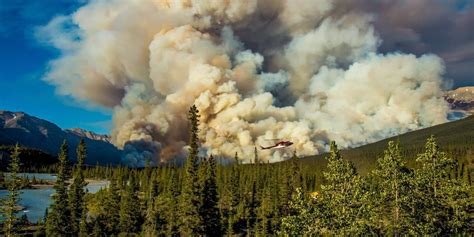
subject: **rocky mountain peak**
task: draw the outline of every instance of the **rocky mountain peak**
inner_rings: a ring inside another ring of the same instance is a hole
[[[69,132],[77,135],[82,137],[86,137],[93,140],[98,140],[111,143],[110,142],[110,137],[109,135],[101,134],[94,133],[94,132],[79,128],[73,128],[69,129],[65,129],[66,132]]]
[[[0,145],[12,145],[19,144],[31,148],[38,149],[52,155],[58,154],[60,147],[64,140],[67,140],[70,148],[69,153],[70,157],[74,160],[76,155],[75,148],[81,139],[85,140],[88,152],[88,157],[85,163],[94,164],[98,163],[107,164],[119,163],[121,154],[120,150],[110,143],[110,137],[106,135],[97,134],[93,132],[78,128],[68,129],[63,129],[53,123],[46,120],[35,117],[22,112],[15,112],[0,110]]]

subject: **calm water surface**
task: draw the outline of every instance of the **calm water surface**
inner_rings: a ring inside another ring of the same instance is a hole
[[[26,208],[18,213],[19,216],[26,214],[30,222],[37,222],[41,218],[43,218],[46,209],[51,203],[51,196],[54,192],[54,190],[51,186],[43,189],[29,189],[21,190],[22,194],[20,195],[21,201],[18,203],[22,206]],[[52,174],[22,173],[21,176],[31,178],[35,177],[37,179],[52,180],[56,180],[56,176]],[[107,186],[108,182],[104,181],[98,183],[88,184],[86,188],[90,193],[94,193]],[[0,190],[0,199],[8,195],[8,191],[4,190]]]

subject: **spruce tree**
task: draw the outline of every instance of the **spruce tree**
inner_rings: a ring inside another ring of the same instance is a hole
[[[289,201],[291,200],[292,196],[296,191],[297,188],[301,186],[300,174],[299,163],[298,165],[299,160],[295,152],[288,162],[283,168],[285,175],[278,177],[281,179],[279,187],[279,205],[278,209],[282,216],[286,216],[290,214]]]
[[[85,181],[83,171],[82,169],[87,155],[86,147],[85,143],[83,139],[81,139],[77,148],[77,163],[74,168],[73,181],[70,187],[69,194],[69,204],[71,212],[71,222],[73,233],[78,233],[79,231],[81,219],[85,206],[85,202],[84,198],[86,193],[85,188],[87,184]]]
[[[200,187],[197,173],[198,171],[198,128],[199,118],[198,111],[195,105],[193,105],[188,112],[188,119],[190,123],[190,142],[189,155],[188,155],[185,167],[185,172],[183,182],[182,192],[180,198],[180,211],[179,209],[181,223],[180,228],[180,233],[183,235],[196,235],[203,232],[203,221],[199,213],[202,204],[200,198]]]
[[[65,139],[60,149],[59,158],[59,165],[58,169],[56,182],[54,186],[55,192],[52,197],[53,202],[50,207],[46,223],[46,232],[48,236],[65,236],[70,235],[74,232],[72,232],[70,216],[70,211],[68,203],[68,196],[66,182],[69,176],[68,161],[68,145]]]
[[[418,155],[416,161],[421,164],[421,169],[417,170],[415,182],[415,193],[417,221],[417,226],[419,234],[426,235],[434,235],[447,234],[448,230],[447,222],[449,211],[442,205],[445,203],[448,191],[454,183],[450,182],[449,175],[454,166],[454,162],[446,153],[441,151],[435,139],[432,135],[426,142],[424,153]]]
[[[14,236],[16,233],[16,222],[18,218],[16,216],[17,211],[16,206],[20,200],[20,179],[18,175],[20,168],[20,158],[19,160],[20,152],[20,148],[17,143],[10,158],[9,168],[10,174],[6,181],[6,186],[8,190],[8,195],[6,200],[2,200],[2,206],[0,207],[4,216],[4,222],[3,226],[5,235],[8,236]]]
[[[85,205],[84,208],[83,207],[81,218],[79,227],[79,231],[78,236],[80,237],[84,237],[88,236],[88,232],[87,217],[87,209]]]
[[[120,191],[115,178],[111,178],[108,190],[106,200],[104,204],[105,222],[105,232],[111,235],[118,234],[119,232],[120,214],[119,216],[121,206]]]
[[[229,203],[227,208],[225,211],[226,220],[227,224],[227,230],[226,235],[233,235],[239,232],[237,224],[239,222],[238,211],[239,204],[241,200],[240,193],[240,170],[237,153],[235,155],[235,161],[232,166],[229,181],[227,185],[228,189]]]
[[[377,221],[376,228],[388,234],[398,236],[404,234],[411,234],[410,230],[413,225],[414,220],[410,219],[410,188],[411,190],[410,182],[413,178],[402,160],[399,144],[390,141],[383,157],[378,159],[378,168],[372,173],[377,182],[377,189],[373,193],[374,199],[371,199],[375,205],[375,210],[371,210],[373,215],[372,219]]]
[[[203,202],[201,214],[204,221],[204,233],[208,236],[218,236],[222,235],[221,230],[222,230],[221,226],[220,217],[218,206],[219,199],[218,195],[216,179],[216,163],[212,155],[211,155],[208,161],[207,161],[204,185],[202,192],[203,192]]]
[[[272,182],[270,179],[265,185],[262,194],[260,205],[257,209],[258,227],[258,235],[265,236],[269,235],[271,230],[271,224],[270,220],[273,210],[272,200],[271,193],[271,184],[268,182]]]
[[[166,226],[163,231],[164,231],[163,235],[170,236],[175,236],[179,235],[179,221],[178,221],[180,213],[179,213],[179,204],[178,200],[179,194],[178,172],[174,166],[171,170],[169,183],[165,193],[158,200],[155,207],[158,213],[163,213],[164,219],[165,217]]]
[[[257,221],[257,213],[259,205],[258,201],[257,185],[255,180],[253,180],[251,186],[250,190],[250,194],[246,196],[245,206],[246,210],[245,213],[246,224],[247,234],[248,234],[252,233],[250,231],[256,232],[255,230],[257,226],[256,227]]]
[[[296,152],[294,152],[292,158],[290,159],[290,163],[289,167],[290,167],[289,177],[289,181],[291,189],[291,195],[295,194],[297,188],[302,188],[301,172],[299,164],[299,158],[296,154]]]
[[[134,176],[130,176],[130,178],[124,194],[122,196],[120,205],[119,220],[119,226],[121,233],[128,233],[126,234],[138,233],[140,230],[141,210],[137,192],[138,190],[137,184]]]
[[[164,233],[164,227],[166,223],[164,217],[164,213],[160,212],[161,204],[159,199],[160,199],[158,192],[158,181],[155,173],[150,170],[146,170],[144,177],[151,177],[146,192],[145,191],[146,199],[145,206],[147,207],[145,211],[145,222],[143,226],[143,231],[145,236],[157,236]],[[145,169],[149,169],[148,167]]]
[[[301,188],[297,188],[290,201],[289,208],[290,206],[290,215],[286,216],[282,218],[281,229],[280,235],[285,236],[308,236],[315,235],[321,232],[318,227],[322,226],[317,222],[321,221],[316,217],[320,217],[317,212],[319,211],[318,206],[314,205],[310,197],[303,192]]]
[[[324,195],[322,196],[327,212],[327,219],[325,223],[326,226],[333,235],[347,235],[352,232],[353,227],[352,225],[357,223],[356,217],[358,205],[357,201],[359,178],[352,163],[343,159],[334,141],[330,145],[330,154],[328,160],[327,171],[323,173],[325,179],[327,184],[321,186]]]

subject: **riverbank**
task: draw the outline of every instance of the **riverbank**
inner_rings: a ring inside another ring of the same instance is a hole
[[[34,184],[24,190],[33,189],[42,189],[53,188],[54,186],[54,182],[49,183],[51,184]],[[85,180],[88,185],[102,185],[107,186],[109,182],[106,180],[97,180],[87,179]],[[72,182],[72,179],[67,182],[69,186]]]
[[[55,176],[50,174],[41,174],[41,176],[47,179],[48,184],[39,184],[29,185],[26,189],[21,189],[20,200],[18,204],[18,215],[19,217],[26,214],[29,221],[35,224],[38,220],[43,218],[46,208],[52,203],[51,196],[55,193],[54,186],[55,180]],[[101,189],[105,188],[109,185],[109,181],[101,179],[102,180],[90,179],[86,179],[87,184],[86,189],[89,193],[95,193]],[[2,189],[4,190],[0,190],[0,198],[3,199],[8,196],[8,190]],[[38,174],[27,174],[27,177],[32,178],[34,175],[37,180],[38,178]],[[72,183],[72,180],[69,180],[68,183]]]

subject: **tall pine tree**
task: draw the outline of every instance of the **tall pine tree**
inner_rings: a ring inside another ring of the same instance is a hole
[[[119,220],[119,226],[121,233],[128,233],[126,234],[138,233],[140,230],[141,213],[140,202],[138,196],[138,191],[137,182],[134,176],[130,176],[130,178],[124,194],[122,196],[120,205]]]
[[[324,195],[322,196],[327,212],[326,226],[333,235],[347,235],[354,231],[352,225],[356,223],[357,205],[358,205],[357,200],[359,178],[357,175],[356,170],[352,163],[343,159],[334,141],[330,145],[330,154],[328,160],[327,171],[323,173],[325,179],[327,184],[321,186]]]
[[[57,179],[54,188],[56,192],[52,198],[53,202],[50,207],[46,223],[46,232],[48,236],[67,236],[73,233],[71,224],[70,213],[70,209],[68,203],[68,196],[66,182],[69,178],[68,157],[68,145],[65,139],[60,149],[59,158],[59,165],[57,175]]]
[[[120,190],[118,186],[116,178],[111,178],[110,183],[107,194],[105,203],[104,204],[104,214],[105,216],[102,218],[100,218],[105,220],[105,229],[106,233],[110,235],[114,235],[119,233],[120,214],[120,206],[121,202],[120,195]]]
[[[442,205],[445,201],[445,195],[447,190],[449,190],[449,174],[454,166],[454,162],[446,153],[441,151],[435,139],[432,135],[426,142],[425,147],[425,152],[418,155],[416,161],[421,164],[421,168],[416,172],[415,187],[415,197],[417,210],[416,211],[418,223],[417,224],[419,234],[424,235],[438,235],[445,234],[448,230],[447,223],[447,211]]]
[[[318,223],[317,214],[314,213],[318,210],[313,204],[311,198],[303,192],[301,188],[297,188],[291,199],[289,203],[290,213],[289,215],[282,218],[281,229],[281,236],[308,236],[315,235],[318,230],[311,230],[315,226],[319,226]]]
[[[179,233],[179,222],[177,221],[180,215],[179,210],[179,204],[178,200],[179,194],[178,172],[174,166],[171,170],[171,177],[166,191],[162,199],[158,199],[163,201],[163,205],[161,205],[162,208],[158,212],[164,213],[166,221],[165,235],[170,236],[177,236]]]
[[[230,172],[230,176],[229,180],[227,184],[228,202],[224,211],[227,225],[226,230],[227,228],[226,235],[232,235],[236,234],[240,231],[238,225],[239,219],[238,212],[239,204],[241,200],[240,191],[240,165],[239,165],[237,153],[236,153],[234,158],[235,162],[233,164]]]
[[[4,222],[3,226],[5,235],[8,236],[14,236],[16,232],[15,225],[18,218],[16,216],[17,210],[16,206],[20,199],[20,190],[21,181],[18,174],[20,167],[20,158],[19,160],[20,152],[20,148],[17,143],[10,158],[10,162],[9,167],[10,174],[6,181],[6,186],[9,192],[6,200],[2,200],[2,206],[0,207],[4,216]]]
[[[197,173],[198,171],[198,140],[199,112],[194,104],[188,112],[188,119],[190,123],[190,142],[189,154],[186,161],[182,192],[180,198],[180,219],[181,223],[180,228],[180,233],[187,236],[199,234],[203,232],[203,220],[199,213],[202,204],[200,198],[200,187]]]
[[[69,194],[69,204],[71,212],[71,222],[73,233],[78,233],[80,228],[80,224],[84,207],[85,209],[85,188],[87,184],[85,181],[83,171],[83,167],[87,154],[85,142],[81,139],[77,148],[77,163],[74,168],[73,181],[70,187]]]
[[[87,212],[85,206],[82,211],[83,211],[82,216],[81,214],[81,219],[80,223],[78,236],[81,237],[86,237],[88,232],[87,216]]]
[[[373,175],[376,180],[376,190],[372,194],[375,207],[372,211],[373,219],[376,222],[375,227],[378,231],[383,230],[388,234],[398,236],[404,234],[409,234],[414,221],[410,217],[410,182],[413,178],[411,174],[404,164],[398,143],[390,141],[387,148],[384,152],[384,156],[378,159],[378,168],[373,171]]]
[[[209,236],[218,236],[222,235],[221,231],[222,231],[218,206],[219,199],[218,194],[216,179],[216,163],[212,155],[211,155],[207,162],[205,177],[204,186],[202,190],[203,194],[203,204],[201,210],[201,214],[204,221],[204,233]]]

